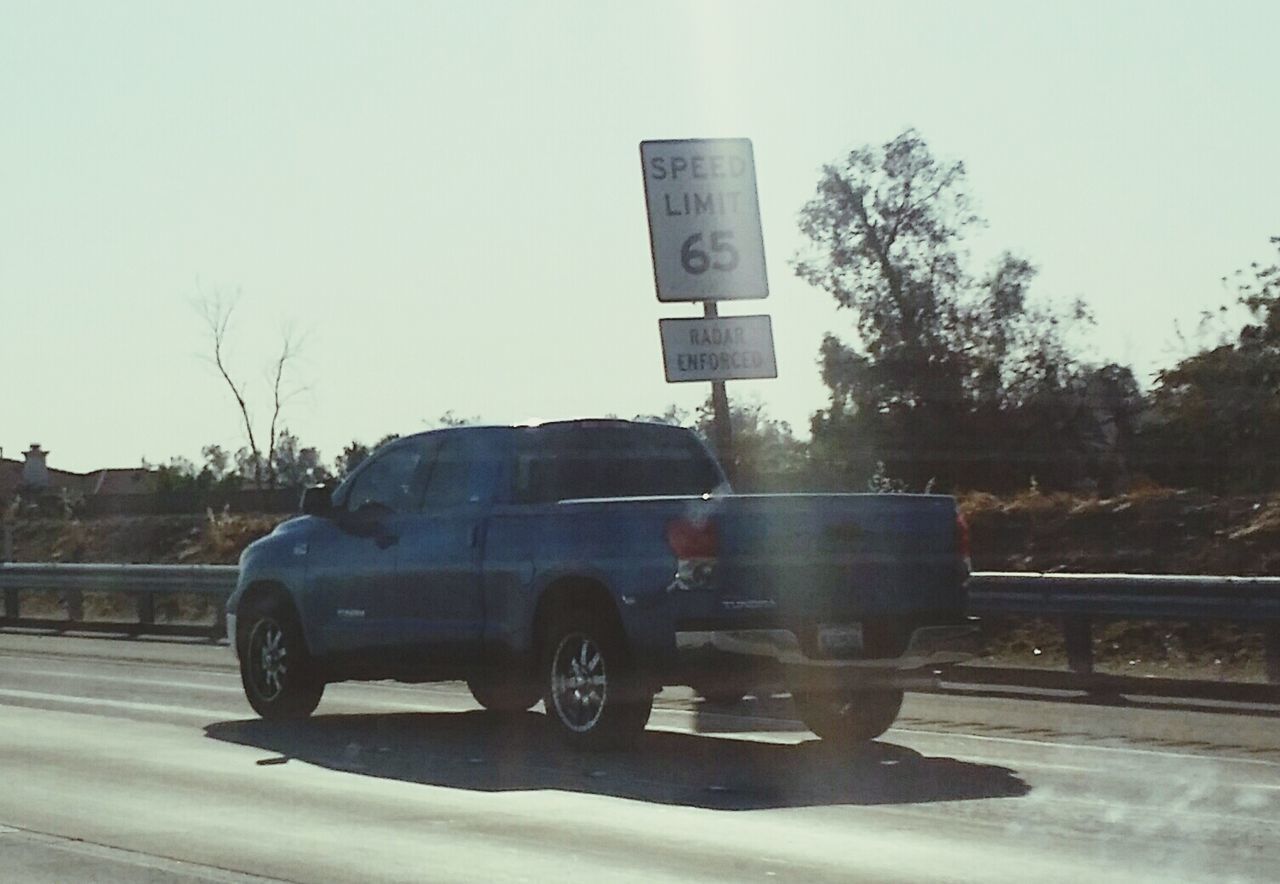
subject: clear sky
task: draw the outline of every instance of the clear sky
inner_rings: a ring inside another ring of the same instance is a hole
[[[988,228],[973,249],[981,256],[1009,247],[1041,267],[1035,291],[1048,300],[1088,299],[1100,323],[1089,345],[1097,359],[1129,361],[1143,374],[1178,357],[1175,320],[1192,329],[1199,312],[1225,300],[1219,277],[1271,254],[1266,238],[1280,233],[1279,3],[470,3],[122,3],[0,2],[0,444],[9,458],[36,441],[52,451],[49,465],[76,470],[198,456],[203,443],[241,444],[234,402],[209,364],[193,298],[240,291],[230,358],[259,407],[267,404],[262,372],[289,322],[308,333],[298,377],[309,389],[289,404],[285,422],[330,460],[347,440],[418,430],[448,409],[498,422],[616,413],[624,416],[702,401],[707,385],[664,382],[657,318],[697,315],[696,305],[659,304],[654,294],[637,142],[654,138],[739,135],[753,139],[772,296],[731,305],[724,312],[772,314],[780,378],[730,384],[730,397],[754,397],[802,431],[825,398],[814,361],[823,332],[853,327],[828,296],[795,279],[789,260],[801,245],[795,220],[825,161],[914,125],[943,159],[963,159]]]

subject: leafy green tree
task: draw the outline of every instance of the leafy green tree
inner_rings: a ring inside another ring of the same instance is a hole
[[[336,459],[334,467],[334,473],[337,478],[343,479],[358,467],[370,454],[370,448],[357,440],[353,441],[344,447],[342,452]]]
[[[154,470],[156,475],[156,488],[158,492],[208,494],[214,492],[234,491],[240,488],[244,478],[236,471],[229,469],[230,457],[219,445],[211,444],[201,449],[204,462],[200,467],[186,457],[174,457],[166,464],[153,467],[144,460],[142,466]]]
[[[457,415],[453,409],[449,409],[437,418],[432,427],[444,428],[448,428],[468,426],[476,426],[483,423],[482,419],[477,415],[467,417]]]
[[[732,432],[734,459],[732,473],[735,489],[742,492],[774,492],[799,490],[812,483],[805,444],[796,438],[788,422],[770,417],[761,402],[736,402],[730,401],[730,424]],[[694,428],[714,447],[714,406],[709,397],[698,409]]]
[[[1269,240],[1277,249],[1277,261],[1269,266],[1252,265],[1248,271],[1238,271],[1230,285],[1235,286],[1235,302],[1245,313],[1245,321],[1233,338],[1180,361],[1174,367],[1160,373],[1152,397],[1152,411],[1141,432],[1141,464],[1151,475],[1169,484],[1198,486],[1216,490],[1268,490],[1280,487],[1280,236]]]
[[[1024,485],[1033,474],[1049,486],[1070,486],[1086,478],[1096,407],[1090,396],[1090,369],[1080,364],[1067,345],[1069,329],[1092,321],[1082,302],[1063,312],[1034,302],[1029,292],[1036,270],[1027,260],[1005,253],[984,273],[969,268],[964,238],[983,222],[974,211],[963,163],[938,161],[919,134],[909,129],[881,147],[862,147],[823,169],[815,196],[801,210],[800,227],[811,245],[793,261],[797,275],[831,295],[839,307],[854,313],[853,336],[846,340],[829,333],[819,351],[822,378],[830,390],[830,403],[812,419],[814,467],[828,486],[861,489],[878,473],[901,479],[908,488],[969,486],[999,489]]]
[[[295,488],[325,481],[331,477],[330,471],[323,465],[317,448],[300,446],[297,437],[286,428],[280,432],[277,441],[272,472],[281,486]]]
[[[222,449],[221,445],[211,444],[203,447],[201,452],[205,462],[205,468],[209,473],[212,480],[216,483],[228,478],[231,474],[231,455]]]
[[[662,414],[637,414],[632,420],[667,424],[673,426],[693,427],[696,422],[695,417],[688,410],[672,403]]]
[[[813,485],[806,444],[796,438],[789,423],[769,417],[762,402],[730,402],[730,420],[733,436],[735,489],[742,492],[757,492],[797,490]],[[714,407],[709,396],[693,413],[674,404],[658,415],[636,415],[634,419],[687,427],[695,430],[714,451]]]
[[[333,477],[343,479],[358,467],[362,462],[379,449],[390,442],[400,438],[399,434],[392,433],[384,436],[371,447],[357,440],[353,441],[345,447],[335,462]]]

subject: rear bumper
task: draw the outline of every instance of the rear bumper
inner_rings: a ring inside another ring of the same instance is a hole
[[[963,623],[920,627],[912,632],[903,653],[898,657],[843,659],[817,658],[807,655],[796,633],[786,629],[684,631],[676,633],[677,653],[686,657],[715,657],[723,661],[736,658],[745,664],[782,667],[793,686],[798,682],[911,686],[931,679],[931,670],[968,660],[980,652],[980,630],[976,621]]]

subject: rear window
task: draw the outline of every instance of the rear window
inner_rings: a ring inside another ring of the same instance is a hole
[[[680,428],[638,424],[611,425],[552,425],[520,429],[517,440],[515,500],[526,504],[580,498],[676,495],[699,495],[711,492],[724,482],[724,476],[711,456],[693,434]]]

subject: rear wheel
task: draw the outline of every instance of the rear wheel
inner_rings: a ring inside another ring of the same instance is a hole
[[[892,689],[827,692],[793,692],[793,699],[802,720],[811,730],[825,741],[848,745],[863,743],[876,738],[888,730],[898,716],[903,700],[903,691]]]
[[[301,719],[310,715],[318,705],[324,690],[324,682],[316,673],[295,614],[287,604],[275,597],[260,602],[253,607],[245,618],[239,640],[241,680],[247,699],[254,710],[264,719],[273,720]]]
[[[643,731],[652,710],[653,694],[640,680],[619,625],[612,618],[589,612],[566,612],[553,619],[545,639],[542,665],[546,713],[556,731],[575,748],[595,749],[629,745]]]

